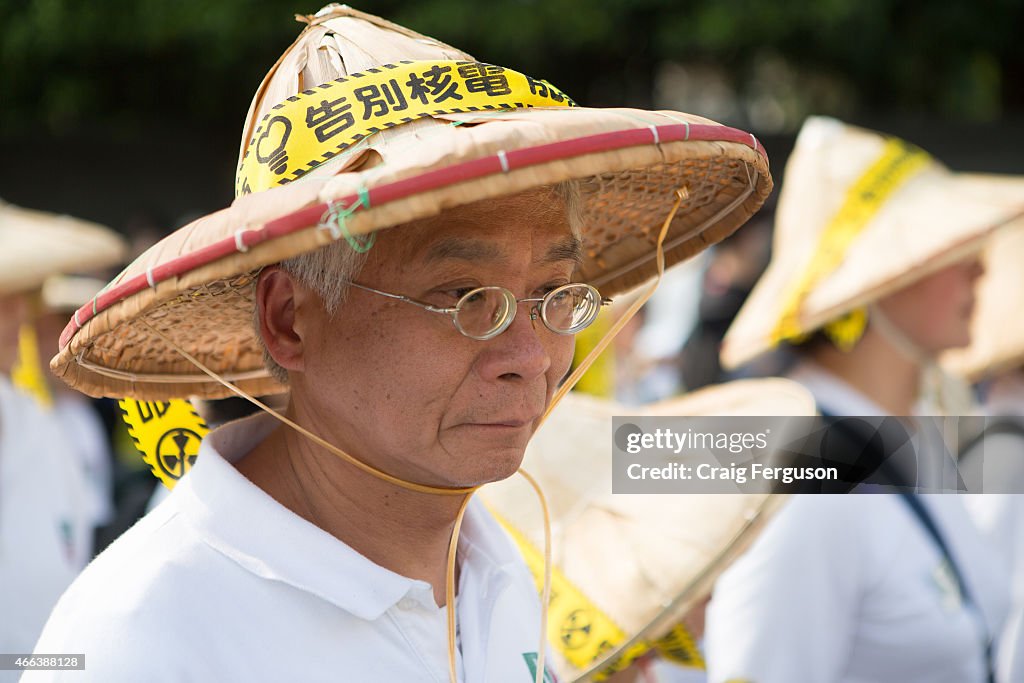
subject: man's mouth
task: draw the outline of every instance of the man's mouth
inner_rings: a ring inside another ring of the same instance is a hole
[[[513,416],[479,419],[473,419],[463,422],[461,426],[467,426],[500,429],[517,429],[533,426],[540,417],[540,413],[523,416]]]
[[[478,422],[466,423],[467,425],[481,427],[506,428],[516,429],[532,425],[536,418],[525,420],[503,420],[483,422]]]

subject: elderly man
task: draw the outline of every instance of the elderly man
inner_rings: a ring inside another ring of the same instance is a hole
[[[545,677],[537,589],[515,549],[491,516],[470,496],[477,486],[512,475],[570,365],[574,334],[594,321],[603,298],[640,282],[730,233],[758,207],[771,187],[763,152],[751,136],[683,113],[582,110],[549,84],[472,59],[450,46],[349,8],[331,5],[318,13],[261,86],[246,124],[234,206],[183,228],[144,255],[68,325],[51,368],[71,385],[96,395],[128,395],[156,402],[176,396],[291,391],[286,414],[258,415],[220,427],[204,441],[195,466],[167,500],[94,562],[56,608],[36,651],[84,653],[90,681],[239,680],[538,681]]]

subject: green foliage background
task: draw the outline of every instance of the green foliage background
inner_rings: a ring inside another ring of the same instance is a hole
[[[905,135],[944,158],[943,152],[914,137],[921,120],[940,127],[931,138],[953,144],[980,125],[990,132],[990,147],[1007,147],[1024,136],[1024,42],[1017,36],[1024,23],[1024,0],[479,0],[366,0],[356,6],[460,47],[479,58],[551,80],[585,106],[658,105],[656,74],[667,63],[712,68],[739,98],[778,87],[760,77],[767,65],[782,63],[790,76],[788,89],[801,99],[799,113],[782,133],[792,135],[804,113],[826,113]],[[185,214],[216,209],[228,203],[241,126],[252,94],[266,71],[302,28],[292,17],[319,9],[307,0],[0,0],[0,158],[0,198],[91,217],[125,229],[137,214],[165,229],[179,224]],[[763,134],[750,120],[721,120]],[[1018,165],[995,164],[993,170],[1024,170]]]
[[[854,90],[858,107],[932,113],[958,119],[990,120],[1023,107],[1024,43],[1018,36],[1024,24],[1024,1],[1010,0],[492,0],[471,3],[464,0],[368,0],[358,6],[464,48],[483,60],[506,65],[555,81],[586,105],[650,104],[652,73],[662,61],[707,62],[722,66],[739,81],[767,53],[834,79]],[[5,0],[0,6],[0,121],[6,134],[41,124],[53,131],[94,119],[113,120],[120,126],[171,116],[207,125],[239,120],[259,78],[301,28],[290,17],[318,9],[304,0]]]

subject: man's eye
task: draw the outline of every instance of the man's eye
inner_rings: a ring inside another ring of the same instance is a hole
[[[574,305],[575,301],[573,293],[566,291],[564,291],[552,296],[548,300],[548,306],[558,308]]]
[[[550,283],[541,287],[536,290],[535,296],[539,296],[542,297],[546,296],[558,288],[569,283],[567,282],[556,282],[554,283]]]
[[[454,306],[465,296],[479,287],[477,286],[467,286],[463,287],[440,288],[436,290],[431,294],[427,296],[428,301],[433,301],[436,305],[449,307]],[[480,296],[475,296],[471,298],[476,300]]]
[[[473,287],[466,287],[449,290],[446,293],[452,297],[456,301],[460,300],[465,296],[477,288]],[[483,296],[482,293],[477,293],[475,296],[466,301],[472,301],[478,299]]]

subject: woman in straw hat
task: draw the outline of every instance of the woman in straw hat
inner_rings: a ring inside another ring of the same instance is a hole
[[[809,388],[831,426],[829,445],[846,444],[842,455],[824,451],[820,457],[841,460],[854,454],[850,470],[896,490],[927,491],[957,490],[959,482],[946,450],[910,417],[923,398],[949,405],[950,395],[935,378],[938,352],[968,343],[973,283],[982,271],[975,256],[987,236],[1015,213],[971,193],[960,179],[911,145],[829,119],[812,118],[804,125],[789,163],[780,200],[772,262],[724,339],[723,362],[734,367],[784,341],[798,342],[799,363],[789,375]],[[718,581],[708,614],[707,649],[711,681],[740,677],[767,683],[854,681],[983,682],[992,678],[992,641],[1006,614],[1006,581],[956,496],[920,496],[903,492],[886,495],[795,497],[752,546]],[[871,428],[853,432],[839,416],[898,416],[858,422]]]
[[[684,113],[580,109],[551,85],[504,68],[478,63],[459,50],[373,16],[334,4],[303,20],[309,24],[259,87],[244,129],[235,203],[180,230],[146,252],[68,325],[51,368],[67,382],[88,393],[155,400],[291,391],[287,411],[226,424],[206,438],[194,467],[165,503],[103,553],[62,598],[37,646],[40,651],[85,651],[96,680],[394,680],[539,681],[546,677],[540,606],[532,579],[508,539],[472,494],[479,485],[514,474],[528,440],[550,405],[572,355],[573,334],[591,323],[604,298],[636,285],[732,232],[758,208],[771,188],[764,152],[751,136]]]
[[[124,252],[124,241],[109,229],[79,220],[23,209],[0,202],[0,615],[0,653],[29,653],[55,603],[92,555],[92,535],[95,513],[91,508],[85,476],[75,455],[77,435],[56,413],[45,408],[29,394],[15,389],[11,381],[16,360],[33,373],[40,387],[44,381],[38,367],[27,368],[19,352],[19,333],[30,324],[41,286],[48,275],[64,271],[105,267],[119,262]],[[0,671],[0,681],[16,681],[19,671]]]
[[[986,494],[968,497],[967,504],[972,517],[994,544],[1004,565],[1012,578],[1012,612],[1003,631],[997,665],[1001,680],[1014,681],[1024,679],[1024,494],[1024,431],[1024,325],[1020,313],[1024,291],[1020,268],[1024,254],[1024,220],[1017,220],[1000,231],[985,248],[985,275],[979,286],[977,310],[972,323],[970,346],[952,351],[943,357],[944,366],[956,375],[982,385],[987,425],[965,444],[960,463],[966,481]],[[972,182],[993,201],[999,201],[1024,212],[1024,176],[966,176],[965,181]]]

